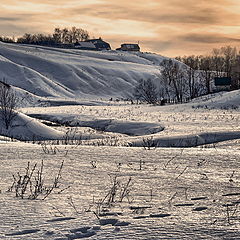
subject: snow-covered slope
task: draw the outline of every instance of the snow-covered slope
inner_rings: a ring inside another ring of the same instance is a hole
[[[216,94],[204,96],[194,100],[193,103],[196,103],[192,106],[196,107],[214,109],[238,109],[240,106],[240,90],[234,90],[236,91],[226,92],[216,93]]]
[[[155,54],[143,53],[131,53],[115,51],[105,51],[101,52],[89,51],[84,51],[72,49],[59,49],[40,46],[36,46],[12,44],[0,43],[0,80],[4,78],[9,84],[23,89],[31,93],[41,97],[82,98],[95,99],[99,97],[127,97],[131,93],[132,89],[140,79],[155,79],[159,78],[160,72],[159,64],[166,58]]]

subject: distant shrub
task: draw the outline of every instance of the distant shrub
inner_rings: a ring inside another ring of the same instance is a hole
[[[154,104],[157,103],[158,99],[157,94],[156,87],[152,80],[150,79],[146,80],[140,80],[139,84],[135,87],[133,96],[134,96],[135,99],[144,101],[150,104]]]
[[[16,110],[17,104],[17,98],[15,94],[10,85],[7,84],[5,80],[1,81],[0,82],[0,117],[5,125],[6,129],[10,129],[9,128],[11,125],[14,118],[16,117],[17,113],[15,110]]]

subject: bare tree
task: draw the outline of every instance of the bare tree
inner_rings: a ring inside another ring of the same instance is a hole
[[[213,69],[215,72],[215,76],[217,77],[221,77],[224,71],[224,59],[221,52],[221,49],[214,48],[212,51],[212,65]]]
[[[64,43],[68,44],[75,43],[79,41],[83,41],[88,40],[90,36],[87,30],[80,28],[73,27],[69,29],[67,28],[59,29],[61,28],[55,28],[53,35],[53,37],[56,41],[58,43]]]
[[[192,56],[184,57],[184,63],[189,66],[186,70],[187,75],[187,79],[189,94],[191,99],[195,98],[195,97],[199,96],[200,92],[199,94],[199,70],[198,72],[199,66],[199,57],[194,55]]]
[[[139,84],[135,87],[133,96],[138,100],[142,100],[145,101],[150,104],[154,104],[157,102],[158,98],[157,96],[158,96],[156,89],[156,86],[151,79],[147,79],[149,80],[140,80]]]
[[[167,59],[162,62],[161,65],[163,68],[162,73],[162,77],[165,85],[166,91],[169,96],[171,95],[169,91],[173,91],[172,93],[174,94],[178,102],[182,102],[184,93],[186,93],[186,84],[185,82],[186,78],[184,68],[183,70],[181,66],[178,62],[171,60],[173,59]],[[168,87],[170,86],[171,88]]]
[[[204,82],[205,87],[206,91],[207,94],[211,93],[211,81],[213,80],[214,74],[212,67],[212,63],[211,58],[210,56],[204,56],[206,57],[201,56],[200,58],[200,62],[201,76]]]
[[[62,33],[61,34],[61,29],[59,28],[55,28],[54,31],[53,35],[53,39],[55,43],[61,43],[61,39],[62,41],[61,37]]]
[[[236,59],[237,55],[237,51],[236,47],[226,46],[221,48],[221,52],[224,58],[224,72],[226,73],[227,77],[231,77],[232,72],[234,63]]]
[[[10,85],[9,85],[3,80],[4,81],[0,81],[0,117],[5,125],[6,129],[10,129],[8,128],[11,127],[12,122],[16,116],[17,114],[15,110],[17,106],[17,98],[15,94]]]
[[[233,71],[232,76],[232,88],[235,89],[239,89],[240,87],[240,53],[239,53],[236,58],[235,60],[235,64],[234,62],[232,70]]]

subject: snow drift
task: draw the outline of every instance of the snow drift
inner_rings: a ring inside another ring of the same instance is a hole
[[[117,133],[124,134],[131,136],[137,136],[153,134],[160,132],[164,130],[164,125],[157,123],[146,122],[130,121],[125,121],[113,119],[99,118],[87,115],[66,114],[60,113],[56,113],[54,114],[27,114],[31,117],[56,123],[67,126],[74,127],[87,127],[101,131]]]
[[[0,135],[10,137],[21,140],[46,140],[59,139],[63,138],[64,134],[63,132],[59,131],[44,125],[37,120],[29,117],[24,114],[20,113],[17,113],[17,114],[13,120],[12,119],[11,126],[7,130],[2,120],[0,118]]]
[[[32,118],[22,113],[18,112],[14,118],[11,122],[11,125],[7,130],[4,123],[0,117],[0,137],[5,136],[9,138],[26,141],[34,141],[57,140],[67,140],[65,139],[74,140],[80,140],[101,139],[106,137],[106,134],[98,134],[80,133],[73,131],[68,132],[67,130],[63,131],[57,130],[40,122],[39,120]],[[2,138],[4,141],[7,138]]]

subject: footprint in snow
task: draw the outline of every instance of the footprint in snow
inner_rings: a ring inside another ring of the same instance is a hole
[[[207,200],[208,198],[204,196],[205,197],[198,197],[192,198],[190,199],[194,201],[199,200]]]
[[[240,192],[236,192],[238,193],[231,193],[221,195],[225,197],[226,196],[239,196],[240,194]]]
[[[94,227],[87,226],[83,226],[85,227],[75,228],[70,230],[70,234],[67,234],[66,236],[68,240],[76,239],[87,238],[91,237],[92,236],[96,235],[97,231],[101,230],[101,227],[99,226],[92,226]]]
[[[131,223],[130,222],[120,221],[118,222],[113,226],[127,226]]]
[[[96,233],[95,231],[88,231],[85,233],[79,232],[73,233],[75,234],[70,234],[66,235],[68,238],[68,240],[79,239],[84,238],[88,238],[97,234]]]
[[[207,210],[209,208],[205,207],[197,207],[192,210],[193,211],[200,211]]]
[[[143,215],[138,216],[134,216],[133,219],[141,219],[150,218],[148,217],[153,218],[162,218],[171,216],[171,214],[163,213],[156,213],[158,214]]]
[[[131,223],[130,222],[120,221],[117,219],[111,218],[109,219],[100,219],[99,221],[101,226],[102,224],[102,226],[105,225],[120,226],[127,226]]]
[[[190,206],[194,206],[194,204],[190,203],[183,203],[179,204],[176,204],[173,206],[178,207]]]
[[[75,219],[77,218],[71,217],[63,217],[59,218],[54,218],[46,221],[49,222],[53,222],[66,221]]]
[[[171,214],[165,214],[162,213],[158,214],[150,214],[149,216],[152,218],[162,218],[171,216]]]
[[[100,219],[99,221],[101,226],[102,225],[109,225],[109,224],[113,226],[118,222],[118,219],[112,218],[108,218],[106,219]]]
[[[84,227],[73,229],[70,230],[71,233],[82,232],[83,233],[87,233],[88,230],[92,228],[88,226],[86,227]]]
[[[133,219],[144,219],[150,217],[146,215],[141,215],[139,216],[134,216]]]
[[[39,229],[29,229],[27,230],[17,231],[17,232],[5,234],[7,236],[12,236],[25,235],[35,233],[41,230]]]

